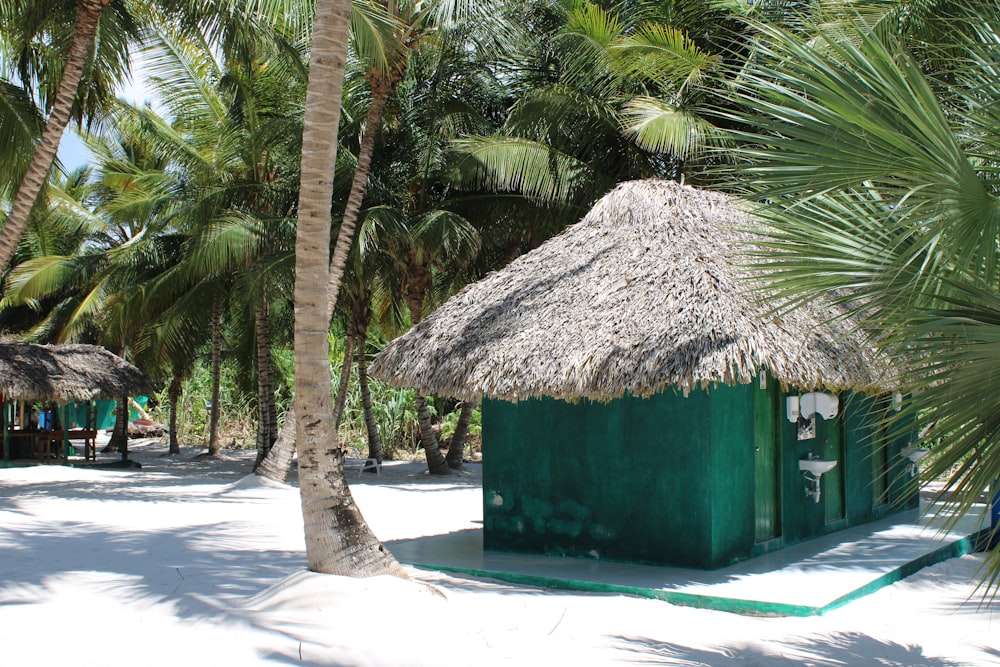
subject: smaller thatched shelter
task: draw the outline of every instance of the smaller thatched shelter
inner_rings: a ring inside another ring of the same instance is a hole
[[[63,459],[67,459],[69,439],[74,438],[84,440],[88,458],[94,454],[95,425],[91,423],[94,417],[90,402],[102,399],[121,400],[123,396],[150,393],[151,385],[147,377],[139,369],[101,347],[90,345],[45,345],[14,343],[0,343],[0,394],[3,400],[4,461],[11,458],[12,442],[46,459],[54,442],[57,450],[62,445]],[[12,430],[14,415],[8,408],[16,402],[28,406],[39,402],[61,406],[58,422],[67,426],[56,433],[34,435],[22,415],[19,431]],[[71,421],[67,406],[72,403],[85,404],[83,428],[71,429]]]
[[[82,344],[50,345],[0,343],[0,391],[6,400],[54,402],[60,404],[101,399],[116,399],[122,396],[146,393],[151,390],[148,378],[137,368],[102,347]]]
[[[816,300],[784,313],[752,290],[740,256],[753,248],[753,218],[739,202],[725,195],[660,181],[625,182],[598,202],[585,218],[555,238],[459,293],[377,356],[370,372],[391,384],[483,403],[484,543],[487,548],[713,568],[897,511],[909,503],[896,461],[902,443],[879,443],[868,415],[889,384],[889,365],[829,301]],[[833,469],[815,476],[816,458],[836,463]]]

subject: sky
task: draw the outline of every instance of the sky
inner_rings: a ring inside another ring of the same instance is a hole
[[[59,147],[58,156],[66,170],[72,170],[86,165],[91,157],[83,140],[79,137],[77,128],[70,125],[65,131]],[[137,69],[132,79],[122,84],[117,91],[118,97],[133,103],[143,103],[149,98],[149,94],[142,71]]]

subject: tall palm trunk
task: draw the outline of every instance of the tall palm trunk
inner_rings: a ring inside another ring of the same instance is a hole
[[[294,327],[296,444],[299,451],[299,478],[308,566],[311,571],[356,576],[403,574],[403,570],[371,531],[354,502],[344,476],[343,456],[338,444],[331,403],[328,334],[330,315],[328,292],[338,292],[347,255],[330,262],[330,208],[351,5],[350,0],[317,0],[305,110],[295,259],[296,273],[294,300],[296,314]],[[354,234],[342,225],[341,236]],[[351,238],[344,239],[349,250]]]
[[[117,403],[116,410],[116,419],[112,434],[107,445],[103,448],[102,453],[121,452],[123,462],[127,460],[128,420],[128,396],[123,394]]]
[[[221,378],[221,317],[219,300],[215,299],[213,303],[211,338],[211,390],[208,452],[210,456],[218,456],[220,451],[218,431],[220,408],[219,402]]]
[[[77,19],[71,44],[52,108],[41,136],[0,233],[0,271],[6,269],[14,255],[23,235],[29,215],[46,179],[63,134],[70,120],[73,105],[90,50],[93,44],[102,10],[110,4],[111,0],[78,0]]]
[[[462,405],[457,425],[450,444],[446,458],[447,463],[451,469],[459,469],[463,466],[465,444],[474,407],[473,403],[469,401],[465,401]]]
[[[269,329],[269,310],[266,296],[263,296],[255,309],[256,349],[258,388],[258,401],[257,456],[255,468],[260,465],[277,438],[277,423],[273,373],[273,364],[271,356],[271,341]]]
[[[359,383],[361,392],[364,416],[368,439],[368,458],[382,463],[382,447],[373,409],[367,371],[366,346],[367,331],[371,317],[371,310],[368,304],[368,295],[364,295],[355,310],[354,327],[357,340],[357,360]],[[371,471],[371,467],[365,469]]]
[[[264,458],[254,471],[256,474],[281,483],[287,482],[296,448],[295,438],[296,430],[295,409],[293,404],[286,413],[284,423],[278,434],[277,438]]]
[[[183,369],[178,365],[173,368],[172,378],[168,390],[169,412],[170,410],[169,423],[169,433],[168,435],[169,445],[168,454],[180,454],[180,449],[177,434],[177,414],[178,406],[182,390]]]
[[[358,160],[341,223],[340,231],[330,263],[327,290],[327,324],[332,318],[347,259],[349,254],[366,189],[375,143],[389,96],[402,77],[395,71],[391,79],[372,75],[372,96],[365,123],[365,130],[359,150]],[[290,464],[295,451],[294,404],[286,416],[285,426],[265,458],[256,468],[257,472],[271,479],[284,482],[288,474],[287,468]],[[334,408],[335,428],[339,428],[343,414],[352,363],[350,350],[345,350],[345,362],[342,368],[336,403]],[[348,334],[348,346],[353,342]]]
[[[353,361],[353,352],[355,345],[355,336],[349,330],[345,339],[345,346],[337,394],[334,406],[334,411],[335,427],[339,429],[345,407]]]
[[[415,390],[414,399],[418,420],[421,444],[424,449],[429,472],[433,474],[448,474],[452,471],[441,452],[438,438],[432,427],[431,415],[425,397]],[[422,314],[425,296],[430,287],[431,275],[429,269],[421,265],[416,265],[411,262],[407,274],[407,285],[405,297],[410,314],[411,326],[416,326],[422,319]]]

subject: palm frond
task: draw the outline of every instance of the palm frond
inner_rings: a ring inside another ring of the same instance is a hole
[[[461,139],[453,142],[452,148],[463,157],[456,165],[454,181],[469,187],[483,187],[500,191],[517,192],[530,198],[544,201],[571,203],[581,191],[586,191],[593,178],[588,165],[539,142],[518,138],[504,138],[481,137]]]
[[[719,130],[703,117],[656,98],[641,97],[632,100],[624,106],[620,116],[626,134],[634,138],[637,145],[646,150],[657,153],[671,153],[684,161],[704,154],[708,148],[719,150],[731,147],[733,143],[727,133]]]
[[[350,21],[351,47],[366,69],[386,75],[395,63],[405,56],[405,47],[400,42],[400,35],[406,30],[399,18],[386,11],[385,7],[377,2],[359,0],[353,3]]]
[[[651,81],[666,83],[668,88],[681,92],[701,82],[720,65],[721,57],[703,51],[682,30],[669,26],[657,24],[644,24],[638,33],[618,41],[610,47],[616,67],[626,76],[641,76]]]

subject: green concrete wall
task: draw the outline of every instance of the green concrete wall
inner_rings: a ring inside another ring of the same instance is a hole
[[[698,476],[676,474],[680,471],[708,469],[711,458],[711,400],[703,393],[681,402],[667,393],[643,401],[623,400],[604,405],[582,401],[576,405],[553,399],[529,400],[515,404],[485,399],[483,410],[484,449],[484,545],[487,549],[614,559],[641,562],[661,562],[665,552],[679,563],[696,565],[711,548],[711,489]]]
[[[842,397],[841,414],[829,423],[817,418],[816,438],[799,441],[796,425],[784,419],[784,394],[776,387],[768,387],[776,406],[780,537],[755,543],[755,497],[754,384],[692,392],[687,398],[669,391],[647,399],[625,398],[605,404],[540,399],[511,403],[487,399],[483,401],[484,493],[484,545],[486,549],[713,568],[866,521],[913,504],[900,504],[908,471],[894,465],[890,494],[893,503],[874,508],[872,434],[867,424],[873,401],[862,396]],[[808,499],[798,461],[811,452],[817,456],[837,455],[839,466],[824,477],[821,503]],[[889,460],[895,461],[904,442],[890,443]]]

